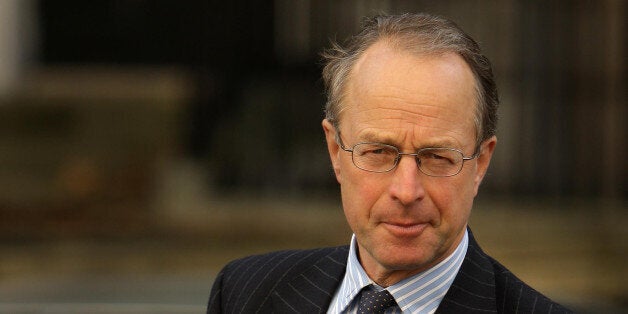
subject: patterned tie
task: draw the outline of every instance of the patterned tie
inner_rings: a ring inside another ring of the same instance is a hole
[[[386,290],[379,291],[375,291],[367,287],[362,290],[357,312],[359,314],[379,314],[384,313],[386,309],[397,305],[394,299],[390,293]]]

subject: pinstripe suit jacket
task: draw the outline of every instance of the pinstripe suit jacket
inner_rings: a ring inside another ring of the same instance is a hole
[[[338,286],[344,275],[348,253],[348,246],[299,251],[284,251],[249,257],[231,262],[221,271],[214,282],[209,301],[207,313],[325,313]],[[503,266],[482,251],[469,231],[469,247],[463,263],[451,287],[442,301],[436,313],[570,313],[572,312],[552,301],[521,281]]]

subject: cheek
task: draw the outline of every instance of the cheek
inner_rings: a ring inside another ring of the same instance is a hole
[[[450,182],[441,182],[441,184],[432,184],[425,187],[431,201],[438,210],[442,221],[449,223],[458,224],[454,221],[460,221],[461,219],[465,219],[469,216],[473,201],[473,189],[474,185],[468,180],[453,180]]]
[[[356,169],[358,171],[345,171],[342,176],[341,191],[343,206],[347,218],[350,222],[364,219],[368,220],[371,214],[371,210],[376,202],[381,198],[386,188],[386,183],[382,178],[360,170]]]

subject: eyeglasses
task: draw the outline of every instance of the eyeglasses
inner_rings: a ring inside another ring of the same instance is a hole
[[[402,156],[411,156],[415,157],[417,165],[420,171],[428,176],[439,177],[448,177],[457,175],[461,171],[465,161],[475,159],[479,154],[479,150],[472,156],[466,158],[460,150],[452,148],[423,148],[414,153],[401,153],[397,147],[391,145],[380,143],[370,143],[364,142],[356,144],[350,149],[345,147],[338,133],[337,138],[340,148],[352,154],[352,162],[358,168],[366,171],[380,173],[388,172],[394,169],[398,164]]]

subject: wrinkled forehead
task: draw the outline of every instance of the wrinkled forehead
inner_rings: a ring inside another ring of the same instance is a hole
[[[475,78],[470,68],[460,56],[453,53],[418,55],[381,42],[369,48],[355,64],[345,88],[342,115],[340,120],[353,120],[358,116],[358,120],[369,120],[380,119],[387,120],[422,121],[431,118],[454,124],[462,124],[473,123],[476,109],[476,99]]]
[[[354,98],[369,95],[385,95],[381,92],[386,90],[390,92],[394,90],[410,92],[414,90],[419,97],[425,91],[439,91],[441,97],[449,97],[461,90],[466,91],[467,101],[451,108],[459,114],[464,114],[468,119],[477,120],[479,95],[477,78],[466,61],[457,53],[444,50],[429,50],[414,46],[399,44],[399,40],[386,40],[382,39],[372,45],[355,61],[343,87],[341,104],[338,113],[338,125],[342,123],[343,117],[348,111],[352,111],[365,104]],[[434,87],[450,84],[448,89],[439,89]],[[439,60],[443,61],[436,64],[428,61]],[[415,74],[422,74],[424,79]],[[451,78],[459,80],[454,83]]]

